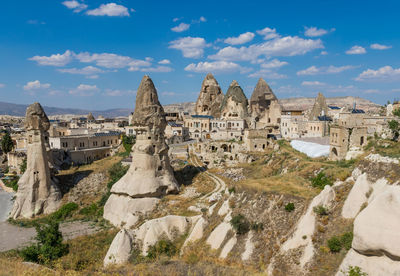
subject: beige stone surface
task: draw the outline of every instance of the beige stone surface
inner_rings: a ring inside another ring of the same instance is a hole
[[[211,233],[206,242],[210,245],[212,249],[219,249],[221,246],[227,235],[230,230],[232,230],[230,223],[224,221],[218,225]]]
[[[46,148],[46,139],[48,139],[47,130],[49,129],[50,123],[43,109],[39,103],[34,103],[27,108],[25,126],[27,133],[27,168],[25,172],[18,182],[19,187],[10,217],[14,219],[20,217],[30,218],[40,214],[47,214],[56,211],[60,204],[61,194],[54,180],[52,179],[49,164],[48,154]]]
[[[385,191],[374,198],[368,205],[356,218],[354,222],[354,237],[352,246],[359,254],[379,256],[385,255],[390,258],[395,260],[400,261],[400,205],[400,186],[387,186]]]
[[[239,84],[234,79],[230,85],[221,105],[221,114],[222,118],[235,118],[235,119],[239,118],[243,119],[248,117],[248,100]]]
[[[237,241],[236,235],[233,236],[233,237],[229,239],[222,249],[219,257],[225,259],[228,255],[232,250],[235,245],[236,245]]]
[[[195,107],[195,113],[198,115],[209,115],[218,118],[221,116],[221,105],[224,98],[224,95],[218,83],[214,77],[211,73],[208,73],[203,81],[201,88]]]
[[[202,217],[200,217],[197,221],[185,242],[183,246],[183,248],[191,242],[194,242],[202,238],[204,233],[204,229],[207,224],[206,220]]]
[[[357,177],[356,181],[351,190],[343,206],[342,211],[342,216],[345,218],[355,218],[357,214],[358,214],[363,203],[367,201],[367,194],[371,187],[371,183],[369,181],[367,177],[367,173],[364,173]]]
[[[104,259],[104,266],[107,266],[113,264],[122,264],[127,262],[128,261],[131,254],[132,248],[132,239],[127,230],[123,229],[118,232],[118,233],[111,244],[111,245]]]

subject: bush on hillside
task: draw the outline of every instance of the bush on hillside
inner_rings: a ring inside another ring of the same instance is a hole
[[[295,206],[294,203],[291,202],[285,205],[285,209],[287,212],[291,212],[295,210]]]
[[[149,247],[148,251],[147,256],[150,259],[156,259],[163,255],[170,257],[174,256],[177,252],[177,248],[176,247],[171,241],[167,240],[160,240],[154,245]]]
[[[25,261],[28,261],[43,264],[48,264],[57,259],[67,254],[68,252],[68,245],[63,243],[63,239],[62,234],[59,230],[59,223],[54,221],[50,221],[48,225],[41,226],[37,224],[36,229],[37,234],[36,239],[37,243],[33,245],[27,247],[20,251],[20,254]]]
[[[331,186],[333,184],[330,178],[326,176],[324,172],[319,172],[315,177],[311,178],[311,182],[313,187],[323,189],[326,185],[330,185]]]
[[[250,228],[250,224],[249,222],[243,215],[239,214],[232,218],[230,222],[232,226],[238,235],[241,235],[246,233],[249,232]]]

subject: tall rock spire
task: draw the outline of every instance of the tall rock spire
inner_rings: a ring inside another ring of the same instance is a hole
[[[245,119],[248,115],[247,108],[248,110],[248,101],[242,89],[236,80],[233,80],[225,96],[221,106],[221,116],[224,118],[238,118]]]
[[[49,160],[46,146],[48,143],[48,130],[50,126],[50,122],[41,105],[36,102],[28,107],[26,112],[25,125],[27,136],[27,167],[25,172],[18,182],[18,190],[14,204],[10,217],[15,218],[21,217],[30,218],[40,214],[47,214],[57,210],[61,197],[60,192],[55,182],[52,178],[49,166]]]
[[[165,142],[164,135],[166,124],[165,114],[163,108],[159,102],[157,92],[152,81],[148,76],[144,76],[137,92],[135,110],[133,114],[132,123],[136,133],[136,142],[132,149],[132,162],[128,171],[118,182],[114,184],[111,190],[111,194],[104,208],[104,218],[108,220],[116,226],[121,226],[128,227],[134,225],[140,216],[152,211],[161,197],[169,193],[174,193],[179,191],[178,183],[175,179],[168,155],[168,147]]]
[[[326,100],[322,93],[318,93],[317,98],[316,96],[315,102],[311,111],[308,117],[309,117],[309,120],[317,120],[318,116],[323,115],[328,115],[328,107],[326,103]]]
[[[268,109],[272,101],[278,101],[275,95],[272,90],[269,86],[264,79],[260,78],[258,81],[250,99],[250,111],[252,116],[254,117],[263,116],[265,111]]]
[[[224,96],[220,87],[217,81],[211,73],[208,73],[204,80],[203,80],[201,89],[200,93],[196,102],[195,111],[196,115],[209,115],[218,118],[221,116],[221,104],[223,100]]]

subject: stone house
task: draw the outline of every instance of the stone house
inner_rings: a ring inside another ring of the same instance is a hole
[[[206,139],[210,139],[211,121],[214,117],[207,115],[192,115],[184,118],[184,126],[188,128],[189,130],[189,135],[191,139],[197,139],[195,140]]]
[[[175,144],[182,143],[189,140],[190,136],[189,135],[189,128],[184,126],[185,125],[173,122],[168,122],[168,123],[165,129],[165,137],[167,141],[167,144]]]
[[[345,159],[348,151],[351,149],[360,149],[367,144],[367,127],[363,126],[356,126],[352,127],[342,126],[334,125],[336,126],[331,126],[330,133],[330,150],[329,159],[334,161],[341,160]]]

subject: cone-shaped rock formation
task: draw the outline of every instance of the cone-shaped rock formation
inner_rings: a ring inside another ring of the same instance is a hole
[[[317,120],[318,116],[324,115],[328,115],[328,107],[326,103],[326,100],[322,93],[318,93],[317,97],[316,97],[314,105],[309,115],[309,120]]]
[[[163,108],[159,102],[157,92],[152,81],[149,76],[144,76],[137,92],[136,101],[136,107],[132,119],[132,123],[136,132],[136,143],[132,149],[132,163],[127,173],[118,182],[114,184],[111,190],[111,195],[106,204],[104,210],[104,217],[117,226],[125,225],[127,227],[135,224],[139,215],[149,212],[154,208],[160,197],[168,193],[173,193],[180,190],[173,174],[168,155],[168,147],[165,142],[164,135],[166,124],[165,114]]]
[[[16,218],[21,217],[30,218],[36,215],[43,214],[47,214],[53,212],[58,208],[61,197],[60,192],[55,182],[52,178],[49,166],[49,156],[46,148],[48,136],[47,132],[50,126],[50,123],[47,116],[39,103],[34,103],[27,108],[25,122],[25,126],[27,134],[27,167],[25,172],[18,182],[18,190],[12,211],[9,217]]]
[[[238,118],[243,119],[248,116],[248,101],[242,89],[239,85],[235,79],[231,84],[225,96],[221,106],[221,114],[223,118]]]
[[[218,83],[214,77],[210,72],[205,78],[202,83],[201,90],[196,103],[195,110],[196,115],[209,115],[218,118],[221,116],[221,104],[224,98],[222,91]]]
[[[265,111],[269,109],[271,103],[275,101],[277,102],[278,100],[272,90],[269,86],[264,79],[260,78],[258,81],[250,99],[250,111],[252,116],[255,117],[261,117],[264,115]]]

